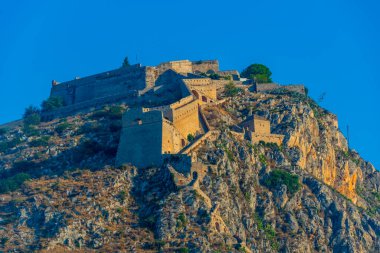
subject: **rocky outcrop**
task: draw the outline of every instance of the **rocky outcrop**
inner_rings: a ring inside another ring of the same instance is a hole
[[[194,166],[185,171],[185,162],[181,163],[175,155],[159,168],[138,169],[128,166],[113,168],[115,152],[120,131],[117,124],[121,120],[96,112],[65,119],[70,123],[70,128],[57,132],[57,127],[65,122],[54,121],[45,123],[37,129],[52,136],[47,148],[30,145],[38,137],[25,135],[22,129],[15,129],[0,137],[0,141],[10,141],[19,136],[23,141],[1,155],[0,162],[4,178],[9,178],[16,171],[29,173],[33,177],[20,188],[0,196],[0,252],[65,252],[69,251],[88,252],[311,252],[380,252],[380,173],[369,163],[360,158],[359,154],[348,147],[345,138],[339,130],[335,116],[319,107],[311,100],[301,95],[285,91],[273,91],[272,94],[247,94],[227,99],[222,103],[202,108],[204,114],[211,127],[218,133],[214,138],[205,138],[189,152]],[[254,113],[271,121],[272,133],[285,135],[283,146],[262,142],[254,145],[242,136],[235,134],[229,129]],[[36,163],[27,170],[17,163],[22,160]]]

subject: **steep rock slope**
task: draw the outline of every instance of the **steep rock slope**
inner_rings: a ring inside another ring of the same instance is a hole
[[[120,133],[120,115],[115,117],[109,109],[68,118],[60,121],[48,122],[38,126],[38,130],[51,137],[46,147],[32,144],[39,136],[27,136],[22,128],[13,129],[0,138],[7,143],[19,137],[20,142],[1,154],[0,161],[4,178],[9,178],[19,173],[29,173],[33,178],[18,190],[1,195],[0,212],[0,250],[8,252],[38,251],[117,252],[337,252],[378,252],[380,248],[380,176],[370,163],[363,161],[355,151],[349,149],[345,139],[338,128],[336,117],[318,106],[312,100],[294,93],[279,90],[269,94],[256,94],[248,93],[228,99],[221,105],[203,108],[204,113],[212,127],[220,132],[217,140],[207,140],[193,155],[194,160],[204,165],[207,172],[199,179],[190,174],[182,176],[192,179],[188,185],[176,185],[175,176],[166,164],[160,168],[137,169],[132,167],[113,168],[115,151]],[[285,135],[284,145],[280,146],[268,143],[253,145],[241,134],[233,131],[233,126],[254,113],[271,120],[272,132]],[[56,128],[66,122],[71,125],[61,131]],[[167,161],[174,166],[175,161]]]

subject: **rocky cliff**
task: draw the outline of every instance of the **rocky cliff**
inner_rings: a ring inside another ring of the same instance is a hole
[[[380,252],[380,173],[369,163],[360,158],[359,154],[347,146],[347,142],[339,130],[336,116],[321,108],[311,99],[299,94],[278,89],[266,94],[256,94],[245,90],[237,97],[227,98],[223,104],[204,107],[203,112],[213,130],[219,134],[216,138],[206,140],[192,156],[201,169],[198,174],[180,172],[179,157],[174,157],[160,168],[139,169],[129,166],[113,167],[120,130],[120,109],[110,108],[40,124],[32,130],[24,127],[15,127],[2,134],[0,140],[4,147],[0,154],[1,177],[3,186],[0,201],[0,252],[28,252],[32,251],[51,252],[303,252]],[[286,135],[282,146],[264,142],[254,145],[244,138],[244,134],[235,131],[234,126],[254,113],[271,121],[272,133]],[[21,174],[31,178],[22,184],[17,184]]]

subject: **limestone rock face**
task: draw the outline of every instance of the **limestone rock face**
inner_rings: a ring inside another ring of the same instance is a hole
[[[178,166],[180,157],[168,158],[163,166],[140,169],[126,165],[119,168],[113,167],[120,130],[120,117],[111,116],[104,112],[85,113],[59,121],[46,122],[36,128],[41,134],[51,136],[47,146],[30,145],[39,137],[26,134],[22,128],[13,129],[0,137],[0,141],[9,142],[19,138],[20,142],[0,155],[1,174],[5,179],[15,170],[30,173],[32,180],[28,181],[19,188],[0,195],[0,251],[11,252],[253,252],[380,252],[380,174],[370,163],[363,160],[358,153],[348,147],[345,138],[339,130],[336,117],[318,106],[310,99],[298,94],[282,91],[274,91],[270,94],[254,94],[249,92],[227,99],[224,103],[201,108],[216,135],[213,139],[207,139],[191,153],[194,168],[202,171],[197,176]],[[252,144],[241,133],[235,132],[233,127],[247,118],[251,114],[256,114],[271,121],[271,133],[285,135],[283,144],[263,143]],[[62,132],[56,127],[66,122],[71,126]]]

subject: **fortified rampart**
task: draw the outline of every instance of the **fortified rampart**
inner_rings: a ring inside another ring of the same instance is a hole
[[[164,122],[162,112],[158,111],[152,111],[144,113],[140,107],[135,109],[130,109],[123,117],[123,127],[116,159],[116,164],[121,165],[125,163],[130,163],[139,167],[147,167],[162,163],[162,157],[161,155],[163,150],[162,146]]]
[[[219,71],[219,62],[216,60],[205,60],[197,61],[182,60],[178,61],[173,61],[162,63],[157,66],[157,69],[159,74],[164,72],[169,69],[176,71],[178,73],[184,74],[191,73],[211,73],[209,72],[215,73]]]
[[[122,93],[127,95],[131,94],[135,94],[137,90],[142,91],[147,90],[153,86],[156,78],[157,78],[157,73],[155,69],[151,67],[143,67],[140,65],[132,65],[134,66],[124,67],[114,70],[98,74],[83,78],[78,78],[74,80],[52,85],[51,96],[56,97],[61,97],[63,100],[65,105],[71,105]]]
[[[285,89],[289,91],[296,92],[306,95],[305,86],[301,84],[299,85],[280,85],[276,83],[255,83],[253,86],[253,88],[255,92],[266,92],[281,88],[281,89]]]
[[[209,102],[209,100],[214,101],[217,99],[216,84],[212,82],[213,81],[209,78],[194,78],[190,79],[183,79],[183,80],[188,87],[196,98],[204,102]]]
[[[181,60],[179,61],[173,61],[162,63],[157,66],[158,73],[160,74],[170,69],[182,74],[191,73],[193,72],[192,65],[191,61],[187,60]]]
[[[192,61],[192,72],[195,73],[208,73],[212,72],[215,73],[219,71],[219,62],[216,60],[202,60],[198,61]]]

